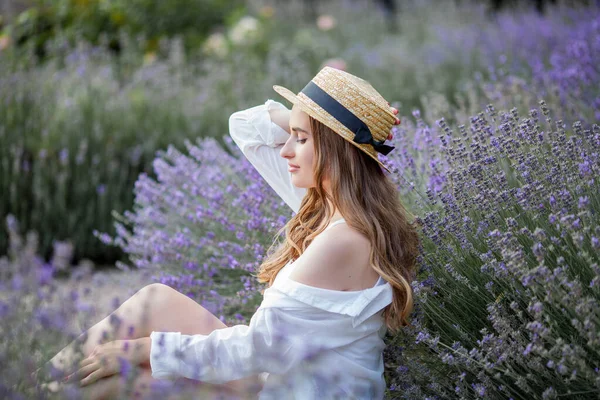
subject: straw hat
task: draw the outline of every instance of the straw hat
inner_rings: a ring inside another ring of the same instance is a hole
[[[387,155],[394,147],[383,144],[388,137],[396,119],[395,115],[386,100],[366,81],[348,73],[331,67],[324,67],[297,95],[288,89],[277,85],[273,86],[274,90],[293,104],[297,104],[302,110],[315,119],[321,122],[375,160],[387,171],[391,172],[378,158],[377,152]]]

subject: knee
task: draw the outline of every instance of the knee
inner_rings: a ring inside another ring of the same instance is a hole
[[[153,283],[145,286],[140,290],[153,295],[162,295],[173,291],[175,290],[165,284],[159,283]]]
[[[152,283],[142,288],[138,293],[140,293],[142,298],[142,302],[146,302],[154,308],[167,305],[175,301],[181,295],[178,291],[164,284],[160,283]]]
[[[172,308],[170,305],[178,292],[170,287],[160,283],[153,283],[143,287],[123,305],[124,309],[123,314],[124,318],[129,318],[136,322],[136,337],[142,337],[149,336],[153,328],[155,318],[160,318],[161,313],[166,309]]]
[[[150,293],[154,294],[154,295],[158,294],[162,294],[174,292],[176,290],[169,286],[161,283],[152,283],[145,286],[141,289],[140,288],[139,292],[143,292],[147,294]]]
[[[153,283],[145,286],[136,293],[131,299],[136,308],[138,307],[155,309],[157,305],[165,303],[176,291],[168,286],[160,283]]]

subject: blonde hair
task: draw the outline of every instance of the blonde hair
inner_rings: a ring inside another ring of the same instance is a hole
[[[393,301],[384,310],[382,315],[389,331],[396,334],[402,326],[410,325],[407,319],[413,308],[413,299],[411,283],[414,278],[419,247],[419,238],[414,221],[408,222],[409,213],[400,201],[397,188],[384,174],[379,164],[319,121],[310,117],[310,122],[315,151],[314,168],[316,186],[308,189],[297,214],[277,233],[276,238],[267,252],[267,257],[258,269],[258,282],[272,284],[278,272],[291,260],[297,259],[306,249],[315,237],[324,230],[323,222],[331,218],[334,211],[329,208],[327,199],[336,207],[350,226],[370,239],[371,247],[370,262],[375,271],[393,287]],[[326,176],[331,183],[331,195],[325,191],[322,182]],[[273,251],[279,236],[285,230],[285,240]]]

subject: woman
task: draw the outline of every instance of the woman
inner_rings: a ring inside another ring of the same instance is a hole
[[[262,303],[248,325],[226,326],[206,310],[185,296],[163,285],[149,285],[128,300],[111,315],[90,329],[82,338],[84,359],[68,381],[80,381],[97,397],[118,390],[119,357],[147,368],[137,380],[138,388],[154,379],[177,378],[210,383],[242,393],[250,390],[248,384],[255,383],[261,399],[382,398],[385,390],[382,355],[384,334],[388,329],[394,332],[407,323],[412,307],[411,283],[418,249],[418,235],[398,197],[397,189],[384,174],[376,153],[386,154],[394,148],[385,144],[393,125],[401,122],[394,116],[397,112],[366,81],[345,72],[325,66],[298,95],[278,85],[273,88],[293,104],[291,111],[273,100],[230,116],[230,134],[243,153],[270,185],[295,213],[285,227],[286,241],[268,255],[259,270],[258,281],[268,284]],[[111,329],[111,319],[134,325],[116,324],[115,340],[98,345],[104,331]],[[50,361],[58,367],[73,355],[73,343]]]

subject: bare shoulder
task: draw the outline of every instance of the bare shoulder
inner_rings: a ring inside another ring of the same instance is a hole
[[[377,276],[374,270],[369,267],[369,261],[371,245],[367,237],[345,224],[339,224],[322,233],[310,244],[306,250],[294,263],[294,268],[290,275],[290,279],[306,285],[325,289],[345,291],[356,290],[372,287]]]

